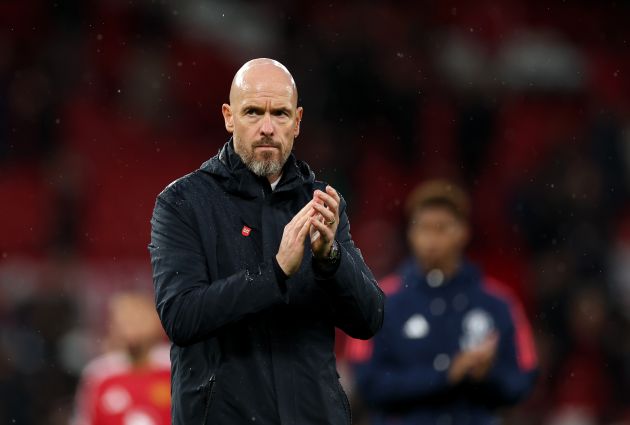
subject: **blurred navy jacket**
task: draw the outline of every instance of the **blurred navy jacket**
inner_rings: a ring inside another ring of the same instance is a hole
[[[460,425],[495,424],[499,422],[494,413],[498,407],[514,404],[528,394],[533,387],[537,365],[537,360],[530,326],[518,301],[497,282],[483,277],[475,266],[465,262],[453,278],[444,282],[439,272],[425,274],[414,261],[408,261],[393,278],[388,279],[389,285],[397,287],[396,293],[388,297],[383,328],[373,341],[354,342],[374,351],[364,362],[355,363],[358,389],[362,399],[374,410],[374,424],[413,424]],[[500,338],[495,361],[484,382],[475,382],[467,378],[456,386],[447,382],[448,369],[456,354],[479,343],[492,332],[498,332]]]

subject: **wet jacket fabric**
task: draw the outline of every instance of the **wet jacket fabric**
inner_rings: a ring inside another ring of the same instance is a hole
[[[308,240],[300,270],[287,280],[274,261],[285,225],[312,197],[315,189],[325,189],[325,184],[317,181],[308,166],[291,155],[284,167],[282,177],[274,192],[266,179],[257,177],[247,169],[233,149],[233,142],[229,141],[216,156],[204,163],[201,168],[171,183],[157,198],[152,219],[150,250],[158,314],[172,345],[172,425],[300,424],[350,424],[350,412],[347,398],[339,384],[334,352],[335,326],[354,338],[367,339],[373,336],[382,326],[384,296],[351,238],[345,202],[340,205],[340,221],[336,237],[342,254],[337,266],[329,268],[313,260]]]
[[[453,279],[442,281],[433,273],[425,274],[414,260],[408,260],[394,276],[384,279],[382,285],[388,296],[386,304],[386,315],[382,331],[371,341],[358,343],[363,359],[355,364],[360,395],[374,411],[373,424],[480,425],[498,424],[497,408],[515,403],[527,395],[532,389],[536,377],[537,362],[531,329],[520,304],[505,286],[494,280],[483,276],[475,266],[465,262]],[[493,332],[498,332],[499,343],[494,364],[483,382],[474,382],[468,378],[458,385],[450,385],[447,380],[448,369],[457,352],[473,348]],[[366,355],[366,344],[371,346],[371,354]]]

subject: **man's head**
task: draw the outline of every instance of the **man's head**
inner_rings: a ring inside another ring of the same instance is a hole
[[[233,80],[230,91],[230,103],[221,105],[227,131],[233,134],[234,146],[236,152],[251,171],[258,175],[273,178],[279,176],[283,166],[291,152],[294,140],[299,133],[303,109],[297,106],[298,94],[293,78],[285,66],[273,59],[259,58],[245,63],[238,71]]]
[[[125,350],[131,356],[134,361],[142,361],[141,357],[147,353],[151,348],[163,338],[164,334],[151,296],[143,293],[127,292],[121,292],[112,297],[109,303],[109,342],[112,348]]]
[[[469,200],[465,192],[455,185],[445,180],[433,180],[418,186],[407,199],[406,210],[408,217],[408,238],[413,254],[426,270],[439,269],[445,272],[452,272],[459,262],[469,238],[468,220],[469,212]]]

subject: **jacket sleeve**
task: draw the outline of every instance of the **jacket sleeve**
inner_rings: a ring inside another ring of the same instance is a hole
[[[522,309],[520,305],[512,307],[512,312],[500,337],[499,345],[495,362],[484,381],[478,384],[472,384],[469,389],[471,397],[479,399],[486,404],[498,407],[515,404],[529,394],[534,386],[537,373],[537,362],[532,334],[529,324],[526,320]]]
[[[336,236],[340,251],[339,265],[332,274],[322,271],[314,260],[313,265],[316,281],[328,292],[335,325],[351,337],[361,339],[369,339],[379,331],[383,323],[384,305],[385,297],[358,249],[351,238],[349,221],[346,213],[345,202],[342,198],[340,209],[340,222]]]
[[[164,329],[173,343],[183,346],[192,344],[207,338],[224,326],[239,320],[248,314],[257,312],[279,303],[287,301],[286,288],[278,280],[273,268],[272,260],[262,263],[254,270],[243,270],[224,278],[210,275],[207,265],[207,261],[196,226],[191,218],[192,214],[187,214],[186,201],[169,202],[160,195],[157,199],[151,222],[151,240],[149,247],[153,272],[157,310]]]

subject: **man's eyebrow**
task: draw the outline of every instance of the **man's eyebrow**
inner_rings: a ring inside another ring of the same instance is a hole
[[[242,111],[246,111],[250,110],[258,112],[262,112],[266,109],[265,106],[263,106],[249,103],[244,105],[243,104]],[[272,112],[285,112],[290,114],[292,112],[292,108],[290,106],[284,105],[282,106],[274,106],[270,108],[271,113]]]
[[[271,110],[273,112],[285,112],[290,113],[292,109],[288,106],[279,106],[275,107],[272,107]]]
[[[242,108],[242,110],[252,110],[259,111],[264,110],[264,107],[259,105],[253,104],[245,104]]]

